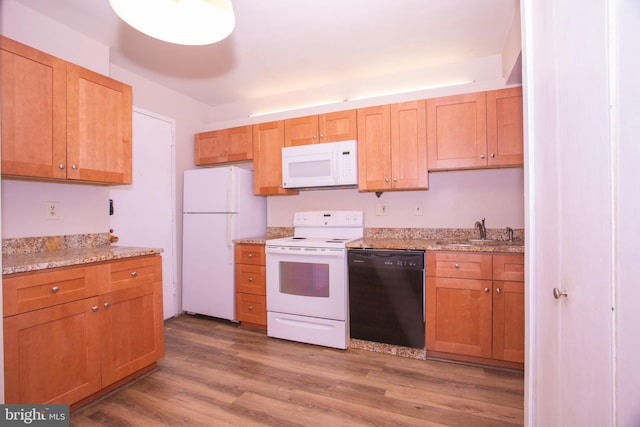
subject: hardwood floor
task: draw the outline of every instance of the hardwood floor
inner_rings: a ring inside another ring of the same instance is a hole
[[[264,333],[241,328],[234,324],[204,317],[184,315],[167,321],[165,325],[166,357],[159,362],[159,369],[134,383],[72,414],[71,426],[283,426],[509,426],[523,425],[523,373],[443,362],[410,359],[355,349],[339,350],[269,338]]]

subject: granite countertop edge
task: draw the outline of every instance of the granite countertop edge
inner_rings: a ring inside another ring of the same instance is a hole
[[[163,249],[159,248],[133,247],[127,246],[105,245],[103,246],[63,249],[41,252],[7,255],[3,255],[2,262],[2,274],[4,275],[42,270],[59,267],[63,267],[77,265],[142,256],[162,254]]]
[[[420,238],[416,239],[396,238],[363,238],[346,244],[348,249],[369,249],[414,250],[446,251],[461,252],[480,252],[503,253],[524,253],[524,245],[516,242],[511,244],[507,242],[503,245],[484,245],[452,246],[438,243],[441,239],[428,239]]]
[[[411,239],[403,238],[375,238],[367,237],[356,240],[347,244],[347,249],[373,249],[418,250],[444,251],[467,252],[517,253],[524,253],[524,244],[521,242],[513,244],[506,243],[503,245],[490,245],[450,246],[436,243],[444,239],[435,239],[415,238]],[[243,238],[235,239],[233,242],[237,244],[266,244],[268,237],[255,237],[253,238]]]

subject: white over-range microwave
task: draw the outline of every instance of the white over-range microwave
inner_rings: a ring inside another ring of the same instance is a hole
[[[283,188],[310,188],[344,186],[352,186],[357,185],[358,178],[357,165],[357,142],[353,140],[313,144],[282,148],[282,166]]]

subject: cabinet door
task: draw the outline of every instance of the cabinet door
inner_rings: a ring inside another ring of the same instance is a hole
[[[111,292],[102,296],[100,302],[102,341],[102,386],[104,387],[155,362],[164,355],[162,291],[162,262],[160,256],[152,256],[119,261],[110,263]]]
[[[429,170],[483,167],[487,165],[486,120],[486,96],[484,92],[479,92],[431,99],[427,99],[427,134]]]
[[[98,296],[88,299],[72,302],[9,317],[4,319],[5,381],[5,403],[63,403],[70,404],[87,397],[101,388],[100,371],[100,327],[98,305]]]
[[[391,119],[390,123],[391,129],[391,176],[393,189],[400,190],[411,190],[428,189],[427,153],[426,134],[426,106],[425,101],[415,101],[396,104],[392,104],[390,108]]]
[[[253,159],[253,133],[252,126],[239,126],[241,127],[230,128],[225,130],[225,143],[227,148],[226,159],[230,162],[249,160]]]
[[[67,63],[67,179],[120,184],[130,184],[132,180],[132,91],[130,86],[81,67]]]
[[[507,361],[524,363],[524,321],[525,317],[524,308],[524,282],[494,281],[493,310],[493,358]]]
[[[383,191],[391,189],[391,160],[390,127],[390,105],[384,105],[357,110],[358,142],[358,157],[359,191]]]
[[[486,358],[491,358],[492,352],[492,305],[491,280],[485,280],[427,277],[427,286],[426,305],[427,309],[426,330],[426,347],[428,351],[435,351]]]
[[[254,195],[281,195],[298,194],[298,190],[288,190],[282,188],[282,156],[281,151],[284,144],[284,121],[278,121],[253,125],[254,161]]]
[[[522,88],[518,87],[487,92],[487,132],[488,166],[523,166],[523,119]]]
[[[66,67],[64,61],[4,37],[0,36],[0,81],[1,117],[1,142],[2,174],[9,175],[50,178],[66,178],[66,152]]]
[[[322,142],[319,134],[318,123],[318,116],[316,115],[289,119],[284,121],[284,136],[285,134],[284,146],[295,146],[312,144]]]
[[[194,142],[195,165],[207,165],[248,160],[253,159],[253,135],[251,126],[241,126],[233,128],[200,133],[195,135]]]
[[[342,111],[323,114],[318,117],[318,124],[321,142],[332,142],[357,139],[357,110],[345,110],[347,111]]]
[[[102,387],[107,386],[155,362],[164,355],[163,321],[162,316],[162,292],[158,283],[147,283],[107,294],[101,300],[102,337],[103,341],[102,366]]]
[[[226,148],[225,143],[224,130],[217,131],[205,132],[194,135],[194,143],[195,165],[202,165],[222,163],[226,161]]]

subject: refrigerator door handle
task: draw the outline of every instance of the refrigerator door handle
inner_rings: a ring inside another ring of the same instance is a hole
[[[227,245],[230,249],[233,245],[233,229],[234,225],[233,221],[233,217],[231,214],[227,214],[226,217],[226,237]]]

